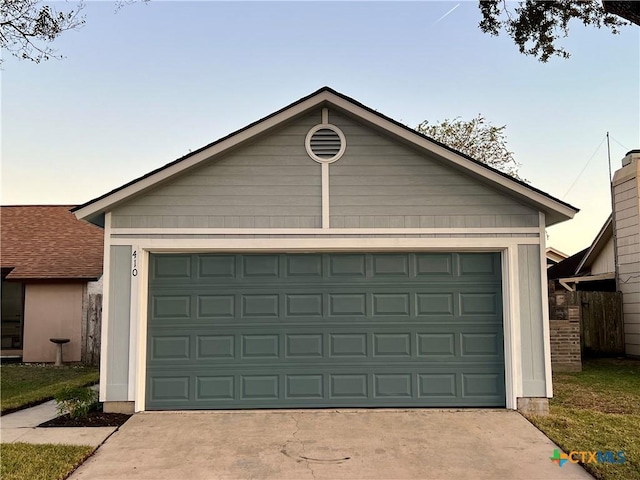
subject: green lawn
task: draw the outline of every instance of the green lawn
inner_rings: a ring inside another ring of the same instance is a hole
[[[0,445],[0,477],[4,480],[62,480],[88,457],[95,449],[90,446],[56,445],[48,444],[9,443]]]
[[[2,414],[46,400],[51,399],[59,391],[66,386],[81,386],[97,382],[99,378],[97,367],[77,366],[71,366],[55,367],[51,365],[33,364],[3,364],[0,368],[0,388],[1,410]]]
[[[623,480],[640,479],[640,361],[633,360],[600,359],[585,362],[581,373],[554,374],[554,397],[550,403],[550,416],[530,416],[529,420],[533,423],[566,452],[575,451],[625,451],[626,462],[622,464],[586,463],[585,468],[599,480]]]

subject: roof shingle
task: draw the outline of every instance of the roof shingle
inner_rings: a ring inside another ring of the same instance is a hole
[[[102,275],[103,265],[103,229],[79,220],[69,211],[74,206],[30,206],[2,206],[0,212],[0,235],[1,239],[0,260],[2,269],[12,269],[6,279],[97,279]]]

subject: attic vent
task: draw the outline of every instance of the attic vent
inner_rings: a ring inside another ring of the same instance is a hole
[[[331,163],[337,161],[343,155],[346,148],[346,140],[341,130],[333,125],[327,124],[320,124],[312,128],[308,133],[305,142],[307,152],[312,159],[320,163]]]

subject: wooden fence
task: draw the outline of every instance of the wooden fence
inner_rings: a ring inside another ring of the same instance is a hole
[[[100,355],[101,320],[102,314],[102,293],[89,294],[82,327],[82,337],[81,362],[87,365],[99,365]]]
[[[581,348],[583,356],[601,356],[624,355],[625,348],[624,339],[622,305],[622,294],[618,292],[595,292],[581,291],[576,293],[578,302],[581,307]]]

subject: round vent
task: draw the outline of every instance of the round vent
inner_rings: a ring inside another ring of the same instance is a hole
[[[331,163],[336,161],[343,155],[346,148],[346,140],[341,130],[333,125],[327,124],[321,124],[315,126],[308,132],[305,143],[307,152],[312,159],[321,163]]]

